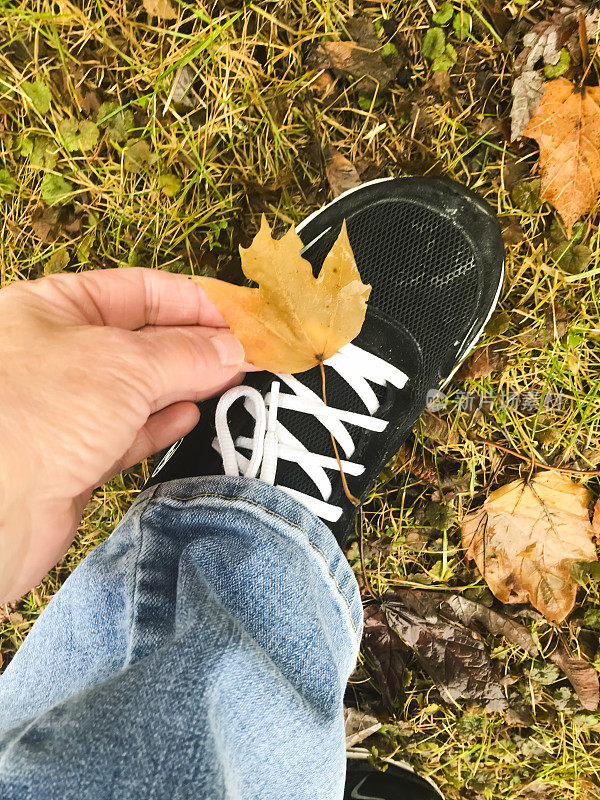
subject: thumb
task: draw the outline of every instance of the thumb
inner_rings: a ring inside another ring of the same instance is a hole
[[[117,467],[119,471],[130,467],[157,452],[171,445],[185,435],[197,424],[199,417],[198,407],[193,402],[180,402],[167,407],[151,415],[136,436],[134,442],[119,462]]]
[[[146,329],[136,333],[142,342],[143,374],[144,388],[151,413],[180,401],[198,401],[214,395],[227,386],[244,368],[244,350],[237,338],[227,331],[196,326]]]

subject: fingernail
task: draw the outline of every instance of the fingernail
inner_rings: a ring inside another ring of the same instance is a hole
[[[244,360],[245,356],[244,348],[237,338],[230,333],[221,333],[209,338],[216,351],[223,366],[232,366],[241,364]]]
[[[262,371],[262,368],[256,366],[248,362],[243,362],[241,365],[241,369],[246,372],[251,372]]]

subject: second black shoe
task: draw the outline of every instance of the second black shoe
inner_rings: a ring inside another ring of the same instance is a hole
[[[503,245],[499,225],[491,209],[473,193],[446,179],[399,178],[376,181],[345,193],[296,227],[305,246],[303,252],[317,274],[345,219],[349,237],[362,280],[372,286],[366,318],[360,335],[326,362],[327,407],[321,400],[321,374],[318,368],[293,376],[261,372],[247,375],[244,384],[200,405],[201,417],[197,427],[161,457],[149,483],[199,475],[243,475],[260,478],[289,492],[325,521],[342,545],[352,527],[356,507],[346,498],[330,437],[335,436],[351,493],[360,500],[367,496],[385,465],[396,453],[426,406],[428,397],[447,381],[479,337],[497,301],[503,278]]]
[[[347,752],[347,767],[344,800],[443,800],[443,795],[434,783],[429,779],[417,775],[408,764],[394,761],[386,765],[385,771],[376,769],[368,760],[368,752],[359,750],[352,750]]]

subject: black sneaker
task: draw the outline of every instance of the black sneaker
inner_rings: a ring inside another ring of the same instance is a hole
[[[318,367],[292,377],[261,372],[246,375],[244,384],[201,404],[201,418],[195,429],[167,452],[154,471],[149,484],[198,475],[239,474],[260,478],[276,485],[298,498],[326,522],[342,545],[352,528],[356,507],[347,499],[333,451],[330,430],[335,435],[350,491],[361,500],[367,497],[384,466],[395,455],[426,406],[428,398],[453,375],[458,363],[476,343],[497,301],[503,278],[503,245],[499,225],[491,209],[474,194],[450,180],[433,178],[395,178],[370,182],[346,193],[304,220],[296,229],[305,244],[303,253],[317,273],[338,234],[344,219],[361,278],[372,287],[365,323],[358,337],[326,362],[327,408],[321,401],[321,375]]]
[[[343,800],[443,800],[443,795],[433,782],[416,774],[409,765],[394,761],[387,764],[385,771],[378,770],[367,760],[368,753],[361,751],[354,752],[350,751],[347,755],[347,770],[344,796]]]

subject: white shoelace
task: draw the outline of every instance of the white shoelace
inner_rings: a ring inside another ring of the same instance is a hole
[[[224,392],[215,411],[216,436],[212,446],[222,455],[224,474],[232,476],[258,477],[273,486],[279,460],[291,461],[301,467],[313,482],[322,500],[286,486],[277,486],[297,499],[325,521],[336,522],[342,514],[342,508],[327,502],[332,494],[332,485],[325,469],[340,470],[335,457],[311,452],[276,418],[279,408],[312,415],[333,435],[348,460],[354,452],[355,445],[344,423],[348,423],[375,432],[382,432],[388,425],[387,421],[374,416],[379,408],[379,400],[369,382],[382,386],[389,384],[401,389],[408,379],[405,373],[382,359],[350,343],[324,363],[335,370],[351,387],[366,407],[368,415],[330,407],[314,392],[293,376],[280,374],[271,384],[271,389],[264,398],[256,388],[241,385]],[[227,413],[232,404],[240,398],[244,398],[244,406],[254,419],[253,438],[239,436],[234,443],[229,428]],[[364,472],[364,465],[341,459],[342,469],[346,475],[357,476]],[[251,457],[245,457],[237,448],[249,451]],[[282,391],[282,383],[291,389],[291,393]]]

